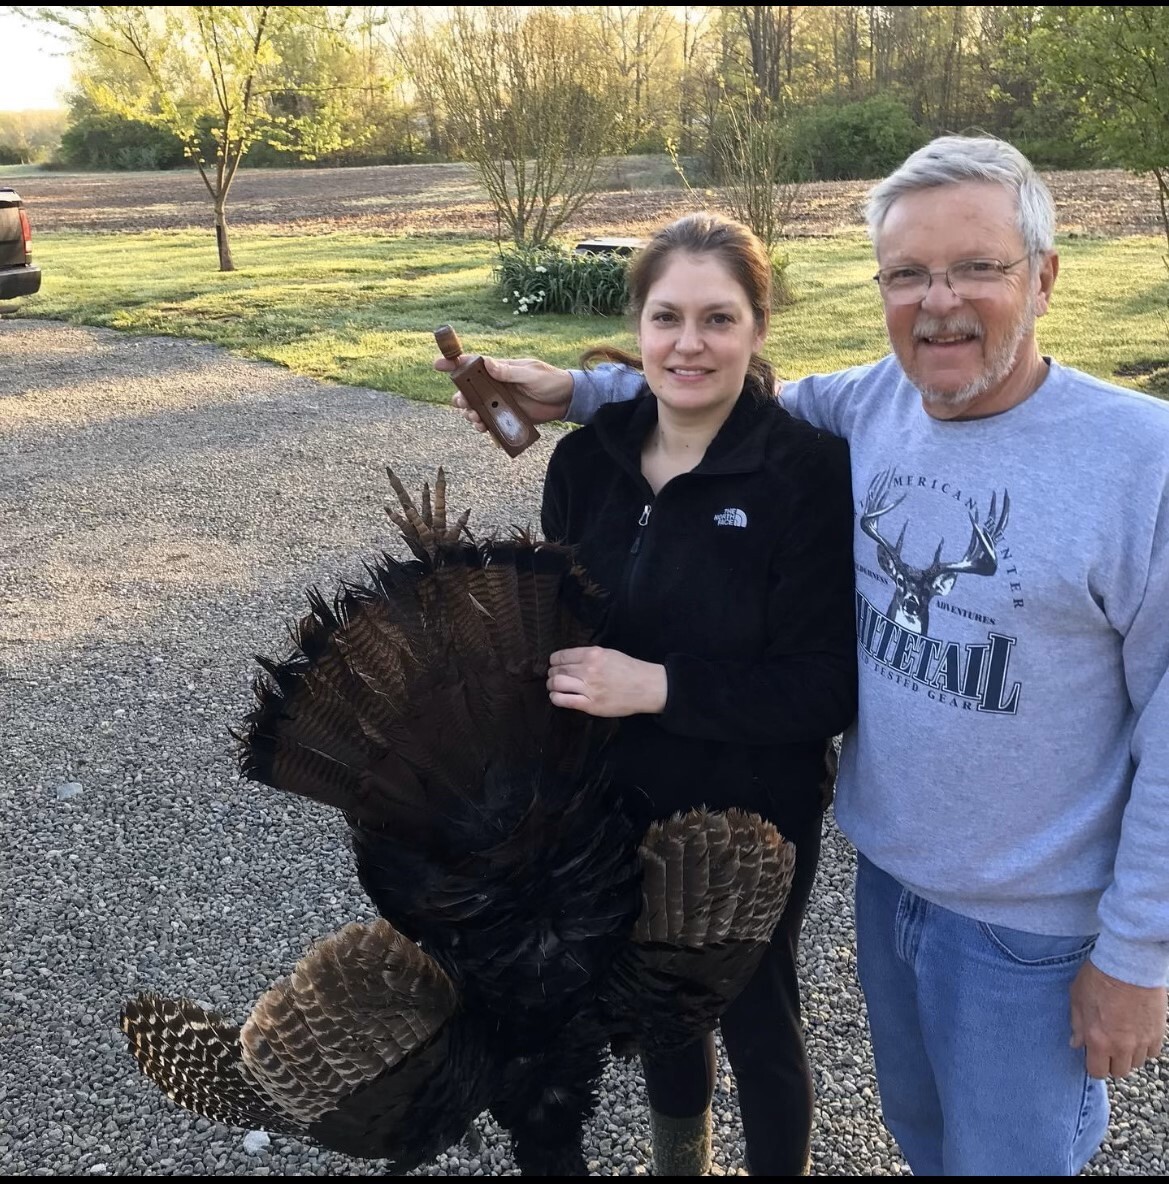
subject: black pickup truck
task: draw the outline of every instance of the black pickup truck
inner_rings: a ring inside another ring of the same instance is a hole
[[[8,300],[36,293],[41,285],[41,270],[31,264],[31,228],[19,195],[10,188],[0,188],[0,300]]]

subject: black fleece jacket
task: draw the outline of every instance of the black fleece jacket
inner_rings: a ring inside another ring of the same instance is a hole
[[[820,812],[826,740],[849,726],[856,712],[856,662],[852,551],[853,517],[848,451],[844,441],[793,418],[772,399],[763,399],[745,390],[697,468],[672,479],[655,496],[640,470],[641,447],[657,420],[657,400],[650,395],[600,408],[590,425],[564,436],[554,451],[545,483],[542,526],[546,537],[575,545],[582,565],[610,598],[600,644],[666,667],[669,691],[664,713],[622,720],[609,763],[643,822],[702,804],[716,810],[737,806],[758,812],[781,827],[797,827]]]

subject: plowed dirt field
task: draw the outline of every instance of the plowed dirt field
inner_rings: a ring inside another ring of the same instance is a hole
[[[496,218],[470,167],[459,163],[333,169],[241,170],[232,189],[228,215],[230,225],[261,228],[272,233],[321,233],[334,230],[459,231],[495,237]],[[74,230],[117,232],[211,226],[211,202],[200,178],[193,170],[154,173],[34,174],[13,181],[28,205],[37,231]],[[1106,236],[1161,233],[1155,182],[1116,170],[1046,173],[1059,210],[1059,232]],[[679,186],[661,187],[669,169],[647,170],[632,158],[614,161],[607,172],[606,189],[588,201],[569,224],[568,233],[642,233],[662,219],[702,205],[722,206],[717,189],[691,194]],[[860,226],[864,195],[872,182],[819,182],[802,187],[787,231],[792,236],[823,236]]]

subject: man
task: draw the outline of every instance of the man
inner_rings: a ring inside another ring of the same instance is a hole
[[[1169,932],[1169,406],[1059,365],[1039,353],[1034,324],[1047,310],[1059,268],[1051,196],[1026,159],[1011,146],[988,137],[939,137],[871,191],[867,213],[892,354],[874,364],[785,384],[781,398],[792,413],[849,438],[858,511],[855,543],[861,710],[857,724],[844,739],[836,798],[837,821],[858,850],[857,941],[884,1116],[915,1174],[1076,1174],[1099,1146],[1107,1126],[1106,1076],[1122,1077],[1159,1052],[1165,1033]],[[599,401],[636,394],[640,376],[620,368],[573,375],[529,361],[499,365],[496,376],[522,382],[535,417],[585,419]]]

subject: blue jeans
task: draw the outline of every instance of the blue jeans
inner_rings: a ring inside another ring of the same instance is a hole
[[[921,899],[858,853],[856,913],[859,976],[867,1005],[883,1116],[915,1175],[1076,1175],[1098,1148],[1108,1125],[1108,1101],[1104,1082],[1088,1077],[1084,1049],[1071,1049],[1069,986],[1091,950],[1094,937],[1047,937],[976,921]]]

